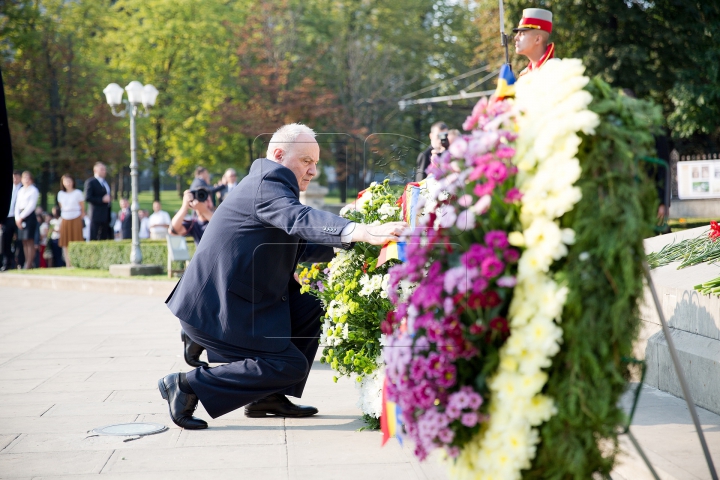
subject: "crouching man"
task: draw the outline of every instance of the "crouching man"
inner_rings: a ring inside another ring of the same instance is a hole
[[[166,302],[192,341],[220,355],[230,362],[213,368],[202,366],[188,373],[173,373],[159,380],[159,390],[168,403],[173,423],[188,429],[208,428],[206,422],[192,415],[199,400],[211,417],[216,418],[243,406],[247,417],[281,416],[304,417],[318,413],[315,407],[295,405],[285,395],[301,397],[317,349],[321,326],[322,306],[317,298],[300,293],[300,286],[293,277],[298,262],[328,262],[333,256],[333,247],[349,249],[352,242],[360,241],[378,245],[398,237],[407,225],[403,221],[374,226],[356,224],[331,213],[314,209],[299,203],[299,193],[306,190],[317,171],[320,150],[313,131],[304,125],[290,124],[279,129],[270,140],[266,158],[256,159],[247,175],[216,210],[188,269]]]

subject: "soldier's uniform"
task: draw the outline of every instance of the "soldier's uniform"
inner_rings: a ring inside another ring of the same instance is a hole
[[[514,32],[533,30],[541,30],[552,34],[552,13],[548,10],[536,8],[523,9],[523,16],[517,28],[513,29]],[[518,78],[543,66],[548,61],[554,57],[555,48],[553,43],[549,43],[544,54],[538,62],[530,62],[527,67],[520,72]]]

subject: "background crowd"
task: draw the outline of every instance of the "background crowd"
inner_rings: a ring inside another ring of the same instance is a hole
[[[120,198],[118,212],[112,211],[112,191],[106,180],[107,167],[99,161],[93,167],[93,176],[87,179],[82,190],[78,189],[72,175],[66,174],[61,177],[61,187],[56,196],[56,205],[45,212],[39,203],[39,191],[35,184],[34,177],[31,171],[14,171],[11,204],[7,219],[0,227],[2,263],[0,270],[65,267],[72,267],[68,246],[73,241],[127,240],[132,238],[132,214],[128,198]],[[163,240],[169,234],[188,236],[199,242],[206,225],[212,216],[215,205],[221,203],[229,192],[237,185],[237,172],[233,169],[228,169],[216,185],[211,185],[209,172],[203,167],[198,167],[190,189],[184,192],[182,206],[172,219],[169,213],[163,210],[159,200],[152,203],[153,214],[143,209],[138,209],[139,239]],[[204,189],[208,195],[204,201],[198,201],[195,196],[198,189]]]

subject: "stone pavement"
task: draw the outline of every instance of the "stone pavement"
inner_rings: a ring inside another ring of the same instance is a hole
[[[364,479],[446,479],[445,471],[436,461],[416,462],[409,447],[401,448],[394,439],[381,449],[379,432],[357,431],[361,426],[354,385],[348,380],[333,384],[328,366],[315,363],[302,402],[319,407],[320,415],[306,419],[246,419],[241,410],[212,421],[200,406],[196,415],[209,420],[209,430],[187,431],[174,427],[156,387],[157,379],[172,371],[189,370],[180,356],[179,326],[160,298],[90,292],[8,287],[0,288],[0,478],[33,478],[204,479]],[[683,401],[652,389],[645,389],[633,430],[665,479],[710,479]],[[94,427],[141,420],[168,425],[168,431],[125,443],[121,437],[94,437],[87,435]],[[630,480],[651,478],[628,446],[628,453],[612,478]],[[716,461],[720,464],[720,417],[701,409],[701,418]]]

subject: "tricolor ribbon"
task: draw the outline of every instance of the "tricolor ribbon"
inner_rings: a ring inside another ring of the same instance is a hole
[[[383,384],[382,393],[382,410],[380,419],[381,425],[381,429],[383,436],[381,446],[384,446],[390,437],[396,437],[402,446],[402,438],[400,434],[401,428],[401,408],[394,402],[388,401],[386,397],[387,385],[388,380],[386,376]]]

